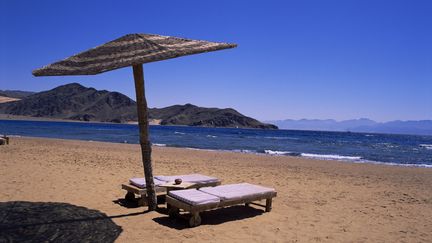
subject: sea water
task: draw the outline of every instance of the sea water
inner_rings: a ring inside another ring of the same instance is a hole
[[[233,128],[214,128],[175,126],[150,126],[150,139],[153,145],[157,146],[180,147],[184,148],[231,151],[245,153],[265,154],[272,156],[294,156],[327,160],[336,160],[360,163],[383,163],[393,165],[427,167],[432,167],[432,136],[361,133],[312,131],[247,129]],[[118,143],[128,143],[135,144],[139,143],[138,125],[118,124],[67,122],[30,121],[10,120],[0,120],[0,134],[23,136],[71,139],[90,141],[100,141]]]

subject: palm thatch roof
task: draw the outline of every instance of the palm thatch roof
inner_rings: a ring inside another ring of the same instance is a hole
[[[92,75],[124,67],[163,60],[188,55],[207,52],[236,47],[236,44],[222,43],[188,39],[150,34],[129,34],[115,40],[54,63],[35,70],[32,72],[34,76],[52,76],[75,75]]]

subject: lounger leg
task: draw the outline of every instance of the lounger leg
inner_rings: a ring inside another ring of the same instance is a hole
[[[200,225],[201,223],[201,218],[198,212],[194,212],[196,213],[192,213],[192,216],[189,221],[189,226],[191,227],[195,227]]]
[[[269,212],[270,212],[272,208],[272,198],[268,198],[267,200],[266,198],[266,210],[264,211]]]
[[[135,199],[135,194],[131,192],[128,191],[125,196],[125,200],[130,201],[134,201]]]
[[[168,210],[169,217],[172,219],[177,218],[175,217],[179,216],[180,212],[181,211],[177,208],[173,206],[169,205],[167,206],[170,206]]]

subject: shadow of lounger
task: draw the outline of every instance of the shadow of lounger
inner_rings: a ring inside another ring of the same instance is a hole
[[[114,242],[122,231],[122,228],[114,223],[111,218],[105,214],[98,211],[65,203],[47,202],[36,202],[14,201],[12,202],[0,202],[0,242]]]
[[[231,221],[242,220],[248,218],[252,218],[263,214],[264,212],[263,210],[251,207],[247,207],[243,205],[238,205],[215,210],[206,211],[202,212],[202,219],[203,217],[202,225],[216,225]],[[186,223],[188,221],[187,218],[180,217],[175,220],[171,219],[167,216],[155,218],[153,220],[158,223],[164,226],[180,230],[185,229],[189,229]]]

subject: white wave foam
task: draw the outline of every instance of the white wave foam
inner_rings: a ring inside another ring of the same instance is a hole
[[[428,168],[432,168],[432,165],[428,164],[401,164],[391,163],[391,165],[396,165],[410,167],[417,167]]]
[[[263,137],[267,139],[283,140],[297,140],[300,138],[288,137],[280,137],[270,136],[266,136],[268,137]]]
[[[359,156],[347,156],[328,154],[319,154],[305,153],[301,153],[301,155],[302,157],[319,159],[330,160],[342,160],[355,161],[359,161],[363,158]]]
[[[175,131],[174,134],[183,135],[187,134],[186,133],[180,132]]]
[[[229,150],[209,149],[189,148],[185,148],[190,150],[211,151],[232,152],[241,153],[254,154],[266,156],[271,155],[281,155],[296,156],[300,155],[303,157],[322,160],[328,160],[347,161],[353,163],[360,163],[373,164],[393,166],[415,167],[426,168],[432,168],[432,164],[405,164],[401,163],[383,162],[362,159],[360,156],[352,156],[330,155],[315,154],[307,153],[298,153],[286,151],[282,151],[264,150],[265,154],[252,150]]]
[[[241,153],[262,155],[265,156],[271,155],[278,156],[301,156],[307,158],[323,160],[327,160],[348,161],[354,163],[365,163],[383,165],[396,166],[413,167],[428,168],[432,168],[432,164],[409,164],[386,162],[381,162],[369,160],[362,159],[362,157],[358,156],[353,156],[331,155],[322,154],[302,153],[298,153],[287,151],[282,151],[264,150],[264,154],[254,150],[240,149],[229,150],[221,149],[209,149],[199,148],[183,147],[184,149],[202,151],[209,151],[230,152]],[[169,145],[163,144],[159,144],[155,143],[151,145],[165,147]]]
[[[227,150],[211,149],[197,148],[187,147],[179,147],[182,148],[190,150],[203,151],[222,151],[233,152],[233,150]]]
[[[424,163],[416,164],[406,164],[402,163],[384,162],[375,161],[362,159],[362,157],[358,156],[351,156],[331,155],[326,155],[314,154],[302,153],[301,156],[315,159],[326,160],[330,160],[347,161],[355,163],[359,163],[376,164],[381,165],[398,166],[411,167],[432,168],[432,164],[422,164]]]
[[[264,150],[265,153],[271,155],[287,155],[292,154],[292,152],[286,151],[278,151],[268,150]]]
[[[213,138],[217,138],[217,136],[212,135],[208,135],[205,137]]]
[[[382,162],[367,160],[362,160],[360,161],[354,161],[354,163],[364,163],[373,164],[382,165],[395,166],[412,167],[428,168],[432,168],[432,165],[430,164],[406,164],[400,163],[386,162]]]
[[[236,149],[238,150],[232,150],[230,151],[244,153],[256,154],[258,152],[254,150],[240,149],[242,150]],[[226,151],[228,150],[224,150],[222,151]]]
[[[399,146],[389,143],[378,143],[385,146],[383,147],[390,148],[395,148]]]
[[[153,146],[164,147],[168,146],[165,144],[156,143],[152,143]]]
[[[421,144],[418,146],[425,148],[429,150],[432,150],[432,144]]]

